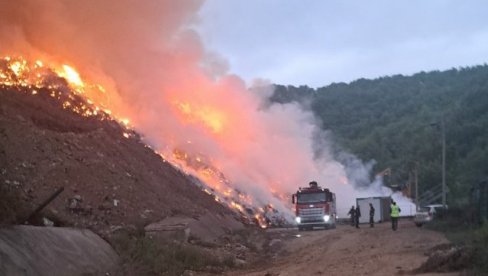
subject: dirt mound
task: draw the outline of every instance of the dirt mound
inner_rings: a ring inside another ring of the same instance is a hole
[[[99,116],[85,117],[68,108],[63,108],[63,101],[51,96],[49,90],[41,89],[33,93],[31,88],[0,87],[0,184],[20,191],[22,202],[26,210],[32,210],[55,191],[58,187],[64,187],[64,191],[44,211],[44,216],[59,224],[90,228],[103,236],[110,235],[111,229],[141,222],[145,223],[157,221],[171,215],[179,214],[191,217],[197,217],[208,212],[219,214],[232,214],[230,210],[216,202],[213,197],[201,191],[188,177],[168,163],[144,144],[135,132],[129,132],[114,121],[107,117]],[[15,214],[21,218],[28,214]]]
[[[469,268],[472,263],[472,258],[470,252],[464,247],[455,246],[451,244],[441,244],[430,249],[427,253],[428,259],[418,268],[413,271],[415,273],[442,272],[447,272],[460,271]]]

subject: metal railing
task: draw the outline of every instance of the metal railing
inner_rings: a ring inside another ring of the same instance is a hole
[[[439,203],[442,199],[443,195],[443,191],[442,184],[439,184],[426,191],[419,196],[418,201],[420,206],[423,206],[431,204],[435,204]]]

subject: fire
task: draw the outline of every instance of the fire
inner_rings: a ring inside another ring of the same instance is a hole
[[[267,223],[265,218],[259,214],[257,214],[256,213],[255,218],[257,221],[260,227],[265,229],[266,227],[267,229],[268,224],[269,223]]]
[[[122,118],[124,119],[121,119],[121,122],[126,126],[128,126],[130,124],[130,120],[126,118]]]
[[[13,57],[7,56],[0,60],[0,85],[13,87],[17,86],[31,88],[31,95],[38,95],[41,90],[47,90],[46,93],[51,97],[59,100],[61,105],[64,109],[68,109],[85,117],[97,117],[101,120],[110,119],[109,112],[100,112],[101,108],[88,98],[86,91],[89,91],[92,96],[100,91],[92,88],[101,86],[87,85],[82,81],[78,72],[73,68],[67,65],[63,65],[57,68],[46,67],[43,61],[37,60],[32,63],[21,57]],[[81,94],[85,94],[83,98],[67,91],[75,91]]]
[[[63,71],[59,72],[59,74],[60,76],[65,78],[69,83],[77,87],[81,87],[82,88],[85,86],[83,82],[80,77],[79,73],[74,69],[71,67],[67,65],[62,65]]]
[[[234,202],[233,200],[231,203],[231,206],[237,209],[241,212],[244,212],[244,210],[243,206],[239,204]]]
[[[186,172],[197,176],[202,179],[209,188],[203,188],[203,191],[210,195],[214,196],[215,201],[223,203],[240,213],[243,220],[258,225],[262,228],[267,228],[270,224],[270,220],[268,216],[273,214],[275,209],[272,204],[260,207],[256,207],[253,198],[248,194],[243,193],[231,187],[231,184],[218,169],[208,164],[212,162],[203,156],[194,156],[182,150],[174,150],[172,157],[173,158],[172,163],[180,164],[180,168]],[[277,223],[284,223],[282,220]]]
[[[202,123],[214,133],[221,133],[227,123],[226,114],[216,108],[209,106],[196,106],[191,104],[187,102],[182,102],[174,101],[174,104],[184,117],[184,120],[190,123]]]
[[[15,61],[10,65],[10,69],[13,71],[16,76],[20,76],[21,72],[25,70],[25,60],[22,64],[20,61]]]
[[[117,118],[115,114],[105,106],[97,101],[97,96],[107,92],[101,84],[92,84],[83,80],[80,74],[74,67],[64,64],[59,66],[51,65],[46,65],[45,61],[37,60],[32,63],[21,57],[10,57],[0,58],[0,86],[16,87],[17,86],[29,88],[30,94],[35,96],[44,94],[58,101],[61,107],[86,117],[94,117],[100,120],[116,120],[122,128],[121,136],[127,139],[135,139],[139,137],[130,129],[131,119],[126,117]],[[267,217],[269,206],[258,207],[251,196],[235,189],[224,175],[214,164],[212,159],[202,154],[191,154],[181,149],[174,149],[171,155],[167,156],[152,149],[150,145],[145,145],[162,157],[164,162],[168,161],[181,169],[185,173],[194,175],[205,182],[200,183],[202,190],[213,197],[215,201],[228,206],[240,214],[242,219],[250,223],[254,223],[263,228],[268,227],[269,223]],[[211,105],[199,105],[188,102],[174,101],[174,106],[185,122],[202,125],[212,133],[217,134],[222,133],[228,123],[228,114]],[[186,144],[192,146],[192,141],[188,140]]]

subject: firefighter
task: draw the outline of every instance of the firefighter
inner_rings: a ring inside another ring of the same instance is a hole
[[[392,200],[392,202],[390,206],[390,213],[392,224],[392,230],[395,231],[397,230],[398,226],[398,218],[401,211],[401,209],[397,206],[395,201]]]
[[[375,209],[372,204],[373,203],[369,203],[370,210],[369,211],[369,217],[370,227],[374,227],[374,219]]]
[[[355,216],[355,227],[358,228],[359,228],[359,218],[361,217],[361,213],[360,208],[359,206],[356,207]]]
[[[348,213],[348,215],[350,215],[351,222],[350,222],[352,227],[353,226],[355,225],[355,209],[353,205]]]

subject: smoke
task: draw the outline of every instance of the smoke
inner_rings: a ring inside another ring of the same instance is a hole
[[[339,209],[345,209],[354,202],[354,198],[362,194],[375,195],[370,191],[381,192],[381,184],[366,184],[364,176],[369,173],[371,165],[363,166],[356,161],[353,166],[345,166],[332,158],[328,146],[323,147],[319,158],[313,148],[314,137],[321,134],[311,113],[303,111],[297,104],[263,106],[263,100],[270,94],[262,89],[258,92],[248,90],[241,79],[227,73],[228,66],[222,58],[206,52],[197,33],[189,27],[199,22],[196,15],[203,2],[196,0],[167,0],[153,1],[121,0],[91,0],[77,1],[55,0],[0,0],[0,54],[5,55],[21,55],[31,59],[43,59],[55,64],[67,64],[76,68],[84,79],[104,85],[106,93],[88,95],[112,111],[116,116],[130,119],[133,126],[160,152],[168,156],[176,149],[205,157],[229,179],[234,187],[253,195],[257,203],[264,204],[271,202],[282,211],[288,211],[289,207],[272,195],[280,194],[289,195],[310,181],[315,180],[337,193]],[[353,187],[357,184],[368,189],[358,192]],[[360,170],[362,177],[352,176]]]

